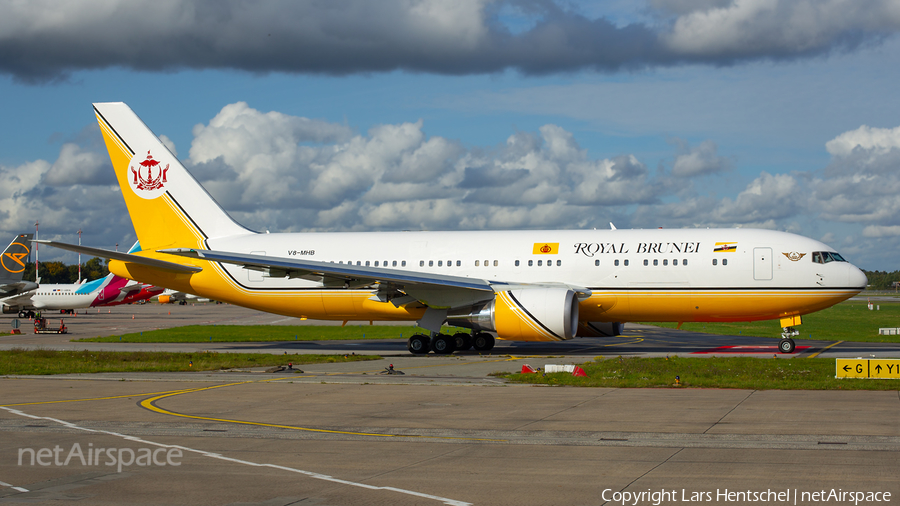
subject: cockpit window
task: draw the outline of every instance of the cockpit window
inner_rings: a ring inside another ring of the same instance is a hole
[[[846,260],[839,254],[835,252],[812,252],[812,262],[821,264],[828,263],[833,261],[842,262],[846,262]]]

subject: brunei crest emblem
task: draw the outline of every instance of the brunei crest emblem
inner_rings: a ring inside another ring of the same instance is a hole
[[[169,168],[169,164],[164,165],[159,161],[155,159],[149,150],[146,155],[135,155],[132,159],[129,165],[130,170],[129,181],[131,187],[135,194],[143,198],[150,199],[155,198],[165,192],[164,187],[167,182],[167,172]]]
[[[790,260],[794,262],[798,261],[803,258],[806,254],[807,253],[792,252],[788,252],[790,253],[783,252],[783,255],[787,257]]]

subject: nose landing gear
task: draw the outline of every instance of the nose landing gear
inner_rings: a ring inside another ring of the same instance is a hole
[[[780,352],[786,354],[792,354],[795,350],[795,343],[792,337],[799,335],[799,331],[798,331],[793,327],[783,327],[782,338],[779,343],[778,347]]]

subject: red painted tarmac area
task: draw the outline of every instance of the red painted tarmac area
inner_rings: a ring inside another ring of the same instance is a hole
[[[729,354],[752,353],[764,354],[772,353],[779,354],[778,346],[722,346],[720,347],[692,352],[691,354],[717,354],[724,353]],[[799,353],[812,347],[808,346],[796,346],[794,354]]]

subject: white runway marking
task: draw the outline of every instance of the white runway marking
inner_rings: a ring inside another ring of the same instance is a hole
[[[30,491],[21,487],[17,487],[7,483],[0,481],[0,486],[8,487],[14,490],[21,492],[28,492]]]
[[[409,490],[392,487],[380,487],[341,479],[313,472],[278,465],[252,462],[223,456],[223,455],[190,448],[178,445],[171,445],[154,442],[137,437],[110,431],[82,427],[66,421],[48,417],[43,417],[29,414],[19,410],[0,406],[0,408],[17,415],[37,420],[45,420],[54,422],[73,429],[89,432],[106,434],[122,438],[131,441],[164,448],[175,448],[210,458],[257,467],[266,467],[301,474],[311,478],[372,490],[390,491],[413,496],[439,501],[449,506],[470,506],[473,504],[442,497]],[[14,489],[23,492],[28,492],[28,490],[0,482],[0,485],[9,486]]]

